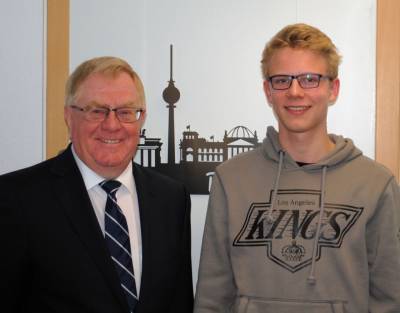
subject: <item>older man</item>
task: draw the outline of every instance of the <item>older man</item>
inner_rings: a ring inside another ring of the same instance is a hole
[[[102,57],[89,60],[77,67],[68,80],[66,89],[65,120],[69,130],[71,143],[65,151],[58,156],[29,168],[0,176],[0,241],[3,252],[0,263],[1,306],[9,312],[90,312],[103,313],[154,312],[191,312],[193,303],[190,248],[190,198],[183,185],[139,166],[132,162],[139,140],[140,131],[145,119],[145,99],[143,87],[139,77],[125,61],[112,57]]]

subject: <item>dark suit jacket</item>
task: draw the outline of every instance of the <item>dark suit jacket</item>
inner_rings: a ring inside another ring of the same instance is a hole
[[[69,147],[65,152],[56,157],[29,168],[0,176],[0,312],[15,312],[44,313],[48,312],[93,313],[127,313],[129,310],[122,290],[82,178]],[[157,173],[134,164],[133,171],[138,195],[142,234],[142,276],[139,302],[136,313],[187,313],[192,312],[193,298],[191,266],[190,220],[190,198],[183,185]]]

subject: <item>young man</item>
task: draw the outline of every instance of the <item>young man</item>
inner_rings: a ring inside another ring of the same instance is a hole
[[[66,86],[65,118],[70,134],[71,144],[60,155],[29,168],[0,176],[0,244],[3,252],[0,263],[0,296],[2,309],[8,312],[20,312],[129,313],[191,312],[193,305],[190,236],[190,198],[183,185],[132,162],[139,140],[140,131],[145,119],[145,94],[140,78],[124,60],[112,57],[101,57],[89,60],[79,65],[69,78]]]
[[[279,133],[270,127],[261,147],[232,159],[218,167],[213,182],[205,228],[195,304],[195,313],[227,312],[280,313],[298,312],[305,313],[400,313],[400,250],[398,237],[400,200],[399,188],[392,174],[383,167],[363,155],[350,140],[327,132],[327,109],[338,97],[340,84],[337,76],[340,57],[331,40],[318,29],[304,24],[286,26],[267,43],[262,56],[262,71],[264,78],[264,91],[278,121]]]

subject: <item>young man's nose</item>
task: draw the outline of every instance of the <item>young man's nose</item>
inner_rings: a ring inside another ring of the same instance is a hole
[[[297,79],[293,79],[290,87],[287,91],[289,95],[294,96],[299,96],[303,95],[304,91],[302,87],[300,85]]]

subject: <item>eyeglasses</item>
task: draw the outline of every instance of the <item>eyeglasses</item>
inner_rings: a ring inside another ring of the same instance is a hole
[[[297,75],[274,75],[267,78],[268,81],[270,81],[272,88],[276,90],[286,90],[290,88],[294,79],[296,79],[300,86],[304,89],[318,88],[321,79],[327,79],[331,80],[330,76],[325,76],[320,74],[312,73],[304,73]]]
[[[87,106],[83,108],[75,105],[70,105],[70,107],[79,111],[83,112],[85,119],[89,121],[98,122],[102,122],[107,118],[111,111],[115,112],[115,114],[118,120],[123,123],[132,123],[138,121],[144,113],[144,110],[131,107],[127,107],[115,108],[113,109],[108,107],[87,105]]]

